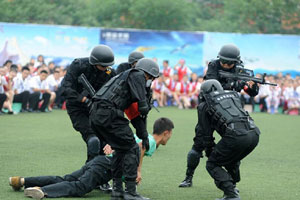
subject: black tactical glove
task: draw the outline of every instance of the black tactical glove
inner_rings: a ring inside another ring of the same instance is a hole
[[[149,149],[149,141],[148,136],[146,139],[145,137],[142,141],[142,147],[146,149],[147,152]]]
[[[231,83],[231,88],[238,92],[240,92],[243,88],[245,84],[245,82],[243,81],[235,81]]]
[[[205,156],[208,157],[210,156],[214,148],[215,147],[208,147],[206,148],[205,149]]]

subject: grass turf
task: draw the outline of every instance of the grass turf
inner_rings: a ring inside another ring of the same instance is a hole
[[[14,116],[0,116],[0,161],[1,165],[0,174],[0,200],[16,200],[25,198],[23,192],[15,192],[8,186],[8,177],[17,175],[24,176],[55,175],[64,175],[78,169],[84,164],[86,157],[86,147],[79,134],[72,127],[70,119],[65,111],[55,111],[51,113],[21,114]],[[241,168],[241,181],[238,185],[242,200],[267,200],[300,199],[300,181],[299,174],[300,168],[299,149],[300,133],[299,128],[300,116],[272,115],[256,113],[251,115],[262,132],[259,145],[251,154],[242,161]],[[194,128],[197,121],[196,110],[179,110],[175,108],[162,108],[159,113],[154,110],[149,114],[148,129],[151,133],[154,120],[163,116],[172,119],[175,125],[172,137],[166,147],[161,145],[152,158],[144,158],[142,174],[143,179],[142,183],[138,188],[138,192],[152,199],[175,200],[194,200],[198,199],[207,200],[222,196],[222,192],[216,188],[212,179],[208,174],[205,168],[206,158],[202,159],[195,173],[193,188],[178,188],[178,184],[184,179],[186,166],[186,156],[191,147],[194,134]],[[109,195],[101,193],[99,190],[95,190],[83,197],[90,199],[110,199]],[[60,198],[70,200],[79,198]]]

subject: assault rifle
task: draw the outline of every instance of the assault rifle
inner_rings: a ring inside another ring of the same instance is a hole
[[[93,97],[95,94],[95,90],[91,84],[89,82],[84,74],[82,73],[79,77],[79,82],[83,85],[84,89],[88,92],[91,97]]]
[[[253,70],[247,69],[242,66],[236,66],[236,69],[234,73],[228,72],[221,70],[218,71],[219,75],[221,78],[225,78],[227,81],[228,82],[232,82],[239,81],[245,85],[247,81],[252,81],[256,83],[263,84],[265,84],[273,86],[277,86],[278,85],[274,83],[270,83],[265,81],[266,73],[263,74],[261,78],[254,77],[254,73]]]

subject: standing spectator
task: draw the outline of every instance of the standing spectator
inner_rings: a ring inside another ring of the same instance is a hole
[[[169,66],[169,62],[168,60],[164,60],[163,63],[163,69],[162,73],[165,78],[171,78],[173,76],[174,72],[174,70]]]
[[[39,66],[43,66],[41,65],[45,64],[44,57],[43,55],[38,55],[37,60],[37,62],[35,62],[34,67],[37,68]]]
[[[180,59],[178,63],[176,64],[174,68],[177,72],[178,76],[178,81],[182,81],[182,80],[185,75],[190,76],[190,75],[192,72],[190,68],[185,65],[185,61],[184,59]]]
[[[30,79],[29,86],[30,90],[29,101],[29,112],[38,112],[36,111],[46,112],[46,109],[49,103],[50,97],[51,96],[48,89],[47,88],[46,83],[45,81],[48,75],[48,72],[45,70],[43,70],[39,73],[41,74]],[[44,101],[43,102],[40,108],[39,107],[39,103],[40,101]]]
[[[54,61],[53,63],[52,61],[48,63],[48,67],[50,74],[53,74],[56,67],[55,66]]]
[[[30,71],[28,67],[26,66],[22,68],[22,71],[21,76],[16,76],[18,77],[14,78],[14,85],[13,87],[14,91],[14,95],[13,102],[22,103],[22,107],[21,112],[26,112],[28,111],[27,106],[29,99],[29,81],[28,77],[30,73]]]

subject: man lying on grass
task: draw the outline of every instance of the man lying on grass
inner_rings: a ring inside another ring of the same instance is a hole
[[[9,183],[15,191],[19,191],[23,187],[25,188],[24,193],[25,196],[37,199],[41,199],[45,197],[53,198],[64,197],[80,197],[93,190],[97,186],[107,182],[112,179],[111,170],[111,157],[107,156],[99,155],[87,163],[80,169],[70,174],[68,174],[62,177],[58,176],[48,176],[26,177],[14,176],[9,178]],[[153,125],[153,135],[149,135],[149,150],[141,149],[141,158],[144,156],[151,156],[160,145],[166,145],[172,134],[172,130],[174,126],[173,122],[167,118],[158,118]],[[137,179],[138,184],[141,180],[141,173],[142,159],[140,159],[139,169]],[[113,150],[112,150],[108,144],[104,149],[105,154],[111,154]],[[137,137],[136,140],[141,148],[141,142]]]

